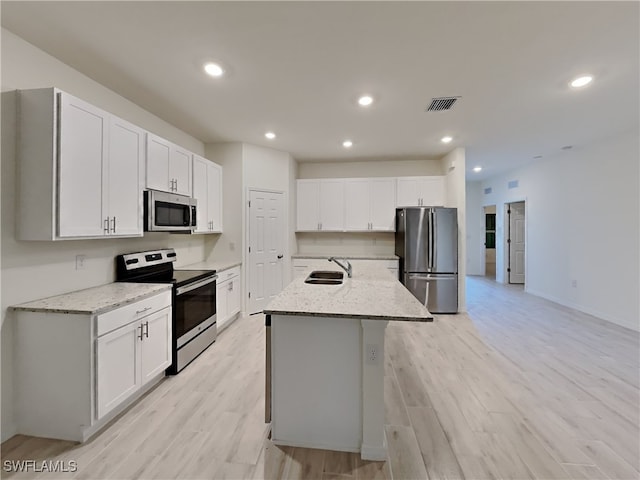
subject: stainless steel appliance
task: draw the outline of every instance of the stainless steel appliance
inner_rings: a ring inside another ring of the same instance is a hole
[[[144,231],[153,231],[190,233],[196,228],[197,214],[196,216],[197,200],[187,196],[177,194],[151,190],[145,190],[144,195]]]
[[[399,258],[399,270],[400,280],[427,308],[432,313],[457,313],[458,307],[458,242],[457,209],[437,207],[409,207],[396,209],[395,253]]]
[[[215,270],[174,270],[173,263],[176,259],[175,249],[157,250],[120,255],[116,256],[117,281],[152,283],[173,283],[172,321],[173,327],[172,343],[173,359],[172,364],[167,370],[167,374],[176,374],[192,361],[215,341],[217,335],[216,314],[216,282],[217,276]]]

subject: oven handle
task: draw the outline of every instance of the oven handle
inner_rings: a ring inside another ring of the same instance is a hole
[[[177,289],[176,294],[178,296],[182,294],[196,289],[211,283],[215,282],[218,277],[216,274],[212,276],[200,281],[186,285]]]

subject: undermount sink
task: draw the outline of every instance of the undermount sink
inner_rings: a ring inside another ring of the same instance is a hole
[[[312,271],[307,278],[312,279],[323,279],[342,280],[344,276],[344,272],[334,271]]]
[[[311,284],[328,285],[339,285],[343,283],[343,279],[344,275],[342,272],[332,271],[312,271],[309,275],[305,281],[305,283]]]

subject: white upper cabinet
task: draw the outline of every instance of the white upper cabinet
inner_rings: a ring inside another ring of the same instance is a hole
[[[445,203],[445,176],[428,176],[426,177],[397,177],[397,189],[396,204],[398,207],[411,206],[443,206]]]
[[[395,215],[395,193],[396,185],[395,178],[370,178],[366,179],[345,179],[345,231],[393,231]]]
[[[113,235],[125,235],[130,236],[141,235],[143,230],[143,196],[144,174],[144,151],[145,133],[142,129],[119,118],[111,116],[110,121],[108,149],[109,161],[107,165],[107,173],[108,185],[107,192],[109,209],[107,214],[110,219],[110,230]]]
[[[192,153],[160,137],[149,133],[147,136],[147,165],[146,188],[180,194],[188,196],[192,196]]]
[[[59,237],[102,236],[110,219],[108,215],[101,215],[108,200],[106,189],[103,189],[107,159],[107,142],[109,118],[107,113],[67,94],[59,93],[59,148],[58,163],[59,189],[58,193]]]
[[[344,231],[345,184],[343,179],[324,179],[320,180],[297,180],[297,231]]]
[[[18,238],[25,240],[48,240],[82,238],[98,238],[114,236],[142,236],[142,185],[144,141],[144,131],[79,99],[53,88],[21,91],[19,98],[20,107],[18,152],[19,160],[17,217],[18,221]]]
[[[197,233],[217,233],[222,232],[222,167],[204,158],[193,154],[193,196],[197,201],[197,225],[195,231]]]

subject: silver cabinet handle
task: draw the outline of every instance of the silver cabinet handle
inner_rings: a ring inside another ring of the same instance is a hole
[[[116,234],[116,218],[115,215],[112,219],[112,233]]]
[[[103,224],[103,228],[104,232],[108,234],[109,232],[109,219],[108,217],[104,220]]]
[[[233,282],[230,282],[228,287],[228,291],[233,291]]]
[[[175,179],[175,191],[178,191],[178,181],[179,180]]]
[[[149,323],[147,320],[144,325],[145,326],[144,333],[144,334],[147,339],[149,336]]]
[[[143,326],[141,323],[138,327],[140,330],[140,332],[138,336],[138,339],[142,341],[143,339]]]
[[[136,313],[137,315],[145,312],[149,310],[151,310],[152,307],[148,306],[150,307],[147,307],[141,310],[137,310]]]

